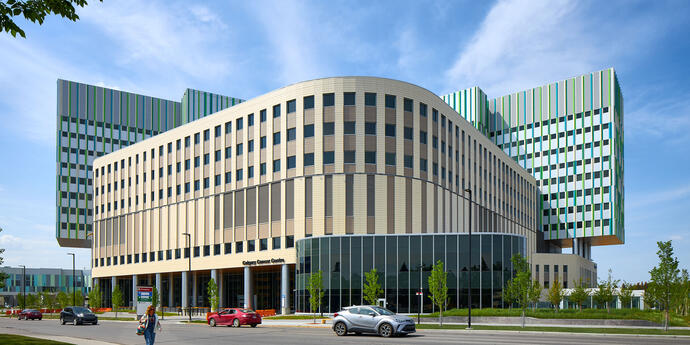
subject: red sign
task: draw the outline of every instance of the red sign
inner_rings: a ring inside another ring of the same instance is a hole
[[[423,295],[423,292],[418,292],[415,294],[419,296]]]

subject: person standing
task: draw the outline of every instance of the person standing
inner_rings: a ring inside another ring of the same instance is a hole
[[[145,336],[146,345],[154,345],[156,333],[162,330],[158,317],[153,306],[149,306],[146,311],[145,315],[143,315],[139,321],[145,325],[144,338]]]

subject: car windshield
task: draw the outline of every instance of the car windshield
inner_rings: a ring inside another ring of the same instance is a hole
[[[396,315],[393,312],[384,308],[378,307],[372,307],[375,311],[381,315]]]
[[[74,307],[73,309],[75,313],[91,313],[93,312],[89,309],[84,307]]]
[[[241,309],[240,311],[244,313],[256,313],[253,310],[249,309]]]

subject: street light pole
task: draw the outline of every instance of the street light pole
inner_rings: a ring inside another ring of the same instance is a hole
[[[472,229],[472,205],[473,207],[472,200],[472,190],[468,188],[464,191],[469,193],[469,204],[470,202],[469,211],[469,237],[468,241],[469,261],[468,286],[468,325],[467,329],[471,329],[471,315],[472,307],[471,302],[472,304],[471,296],[472,292],[471,288],[472,284],[472,247],[471,243]]]
[[[73,305],[77,306],[76,305],[76,285],[75,266],[75,254],[73,253],[67,253],[67,255],[71,255],[73,259],[73,276],[72,274],[73,282]]]
[[[188,275],[187,279],[188,279],[187,291],[186,291],[188,295],[188,313],[190,324],[192,320],[191,315],[191,304],[189,300],[189,280],[191,280],[191,255],[192,257],[191,249],[191,234],[187,233],[183,233],[183,235],[187,237],[188,243]]]
[[[18,265],[21,266],[23,268],[22,281],[23,298],[22,305],[22,310],[25,309],[26,303],[26,279],[25,275],[26,269],[25,265]]]

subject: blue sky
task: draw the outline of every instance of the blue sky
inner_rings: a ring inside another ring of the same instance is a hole
[[[22,40],[0,32],[0,228],[0,247],[5,248],[5,264],[50,267],[71,267],[71,258],[64,253],[77,251],[77,267],[89,267],[90,251],[59,248],[54,237],[55,201],[55,120],[56,78],[66,79],[177,100],[187,87],[248,99],[292,83],[320,77],[347,75],[370,75],[404,80],[441,94],[477,85],[492,97],[612,66],[617,70],[625,99],[625,183],[626,245],[593,248],[593,258],[598,264],[601,278],[611,266],[615,278],[633,281],[648,280],[648,271],[656,262],[656,241],[672,239],[683,268],[690,262],[690,226],[686,218],[690,211],[690,66],[687,62],[690,51],[690,3],[683,1],[570,2],[566,1],[420,1],[332,2],[246,1],[240,2],[136,1],[124,0],[93,4],[78,12],[82,20],[74,23],[50,16],[42,26],[21,22],[28,37]]]

